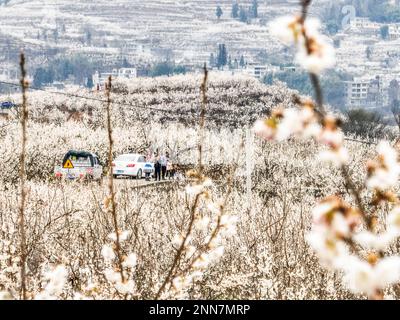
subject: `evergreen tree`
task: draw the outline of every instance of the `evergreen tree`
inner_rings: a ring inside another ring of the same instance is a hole
[[[227,52],[225,44],[219,44],[219,47],[217,61],[217,67],[220,68],[226,65],[227,65]]]
[[[233,4],[232,5],[232,12],[231,14],[232,18],[237,19],[239,16],[239,6],[237,2]]]
[[[251,13],[251,17],[256,18],[258,18],[258,0],[253,0],[252,3],[251,10],[250,8]]]
[[[55,29],[53,31],[53,37],[55,42],[57,43],[58,41],[59,33],[58,35],[58,31],[59,30]]]
[[[93,78],[92,76],[89,76],[87,80],[86,86],[88,87],[86,88],[92,89],[94,87]]]
[[[389,105],[392,106],[394,105],[394,102],[397,103],[399,99],[400,95],[400,87],[398,81],[395,79],[393,79],[390,83],[388,90],[389,100]]]
[[[388,38],[389,34],[389,29],[388,25],[385,25],[380,28],[380,32],[382,39],[386,39],[385,40]]]
[[[233,67],[234,69],[238,69],[239,63],[237,59],[238,58],[235,58],[233,63]]]
[[[217,6],[216,13],[216,15],[218,19],[219,20],[223,14],[222,8],[219,6]]]
[[[239,16],[239,20],[242,22],[247,23],[248,21],[248,15],[245,9],[241,6],[240,9]]]
[[[372,54],[372,50],[370,46],[367,46],[366,51],[366,56],[369,61],[370,59]]]
[[[123,58],[122,67],[125,68],[130,68],[132,66],[128,61],[126,58],[126,57]]]
[[[188,71],[187,70],[185,66],[183,66],[177,65],[179,66],[175,66],[173,70],[173,73],[176,74],[184,74]]]
[[[225,44],[223,44],[222,47],[222,64],[223,66],[227,65],[227,61],[228,63],[227,59],[228,55]]]
[[[242,66],[242,69],[245,65],[245,62],[244,57],[245,56],[241,55],[239,64],[241,68]]]
[[[86,30],[85,36],[86,40],[85,38],[87,44],[90,45],[91,45],[92,39],[92,34],[90,30]]]
[[[210,67],[214,67],[215,65],[215,58],[214,53],[211,53],[210,56],[209,63]]]
[[[150,73],[152,77],[162,76],[165,75],[169,76],[173,74],[174,70],[174,66],[171,62],[167,61],[165,61],[157,64],[153,67]]]
[[[36,69],[34,76],[34,80],[33,83],[34,87],[38,87],[39,88],[43,86],[43,85],[47,85],[53,83],[54,79],[54,73],[51,69],[47,69],[39,67],[40,68]]]

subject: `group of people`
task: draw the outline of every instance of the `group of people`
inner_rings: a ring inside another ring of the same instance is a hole
[[[151,162],[155,163],[154,164],[154,177],[155,181],[167,180],[166,179],[166,178],[173,179],[175,174],[175,167],[170,158],[170,156],[168,152],[162,153],[155,152]],[[150,174],[146,175],[146,179],[149,180],[150,178]]]

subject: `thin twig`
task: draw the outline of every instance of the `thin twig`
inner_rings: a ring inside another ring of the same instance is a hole
[[[346,187],[350,190],[351,195],[353,196],[357,206],[364,219],[369,230],[372,230],[372,219],[368,216],[362,201],[362,199],[360,191],[350,176],[348,166],[343,165],[341,168],[341,172],[345,182]],[[316,111],[318,115],[322,121],[326,115],[326,111],[323,104],[324,103],[322,90],[319,79],[317,75],[313,73],[309,73],[311,82],[314,89],[316,102]],[[313,0],[301,0],[302,9],[301,22],[303,26],[302,31],[303,35],[305,39],[305,43],[308,54],[312,54],[311,40],[308,36],[304,25],[308,15],[309,7]]]
[[[207,249],[211,247],[212,242],[216,239],[221,229],[221,219],[226,209],[227,203],[228,205],[229,198],[233,190],[234,180],[235,173],[237,172],[239,160],[244,143],[242,142],[240,146],[240,149],[237,155],[236,160],[231,168],[230,173],[227,180],[227,190],[225,194],[224,199],[221,205],[221,210],[217,220],[217,224],[212,233],[208,241],[203,247]],[[200,258],[204,250],[200,250],[196,256],[192,259],[192,263],[184,270],[179,274],[183,275],[190,271],[193,267],[195,261]]]
[[[19,177],[20,175],[20,192],[19,217],[20,246],[21,271],[20,272],[21,280],[20,297],[25,301],[27,297],[26,286],[26,241],[25,218],[25,213],[26,197],[27,193],[25,184],[26,180],[26,170],[25,166],[26,154],[27,130],[28,111],[27,106],[27,98],[26,93],[28,86],[26,79],[25,58],[24,53],[21,53],[20,58],[20,63],[21,77],[20,82],[22,93],[22,107],[21,128],[22,139],[21,143],[20,164]]]
[[[199,204],[201,194],[197,194],[191,207],[190,208],[190,218],[188,227],[184,237],[180,246],[178,249],[172,264],[168,272],[166,277],[162,283],[155,297],[155,301],[159,299],[170,281],[174,278],[174,274],[176,274],[176,270],[179,266],[185,249],[187,239],[191,235],[196,217],[197,208]],[[207,99],[207,87],[208,71],[205,63],[204,68],[204,77],[201,86],[202,101],[201,108],[199,123],[199,139],[198,146],[199,154],[198,171],[196,175],[198,179],[198,182],[201,182],[203,169],[202,156],[203,158],[203,152],[204,132],[205,118]]]
[[[122,282],[125,282],[125,278],[123,272],[122,258],[120,240],[119,234],[117,214],[115,196],[113,178],[113,169],[112,165],[113,157],[113,143],[111,117],[111,94],[112,78],[113,77],[109,76],[107,84],[106,92],[107,100],[106,108],[107,116],[107,126],[109,147],[108,158],[108,167],[109,183],[108,183],[111,211],[113,222],[114,229],[116,236],[116,250],[118,262],[118,266],[121,277]]]
[[[206,64],[204,64],[204,76],[203,81],[201,85],[201,101],[202,99],[201,106],[200,118],[199,137],[198,147],[199,153],[199,165],[198,172],[199,176],[201,176],[203,171],[203,163],[202,161],[203,157],[203,153],[204,131],[205,119],[207,100],[207,90],[208,72]]]
[[[323,95],[322,90],[319,79],[317,75],[313,73],[309,73],[311,83],[312,83],[315,93],[315,98],[317,106],[316,111],[320,118],[321,119],[326,116],[326,112],[324,106]],[[311,42],[312,42],[310,38],[307,33],[307,31],[304,25],[306,20],[308,16],[309,7],[313,0],[301,0],[302,8],[302,13],[300,21],[303,26],[302,31],[303,36],[305,40],[305,46],[308,54],[312,54]]]
[[[176,271],[176,269],[179,265],[184,251],[185,250],[186,242],[192,232],[194,224],[194,222],[196,218],[196,211],[200,198],[200,194],[197,194],[194,201],[193,205],[191,206],[190,213],[190,220],[189,225],[181,244],[179,248],[178,249],[173,262],[165,279],[159,289],[156,295],[155,300],[158,300],[161,296],[161,295],[164,291],[168,283],[174,278],[173,276]]]

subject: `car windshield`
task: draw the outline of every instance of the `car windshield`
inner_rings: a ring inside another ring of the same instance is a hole
[[[116,161],[129,161],[133,162],[137,161],[137,156],[135,155],[121,155],[116,158]]]
[[[74,166],[91,166],[91,162],[90,157],[83,156],[79,156],[74,155],[70,156],[70,160],[71,160]]]

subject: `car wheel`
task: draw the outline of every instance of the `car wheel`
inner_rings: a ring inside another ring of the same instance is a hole
[[[142,177],[142,171],[143,170],[139,169],[136,176],[136,179],[141,179]]]
[[[114,174],[113,177],[115,179],[119,178],[117,177],[119,176]]]

